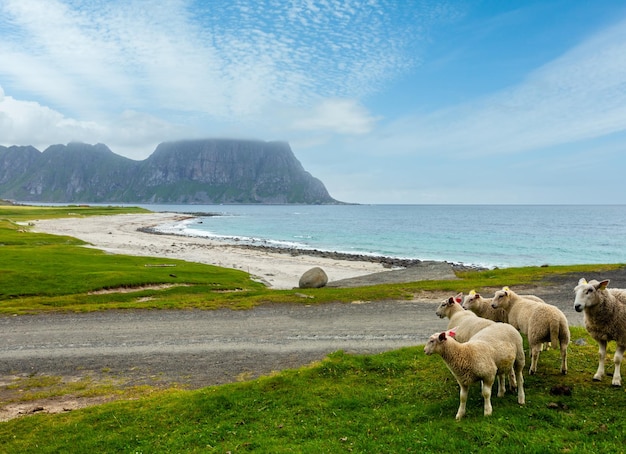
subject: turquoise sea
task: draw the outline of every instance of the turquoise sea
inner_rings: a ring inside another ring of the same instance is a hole
[[[424,260],[436,260],[490,267],[599,263],[626,263],[626,205],[348,205],[312,206],[290,205],[143,205],[154,211],[209,213],[180,223],[160,226],[161,231],[194,236],[204,236],[231,242],[293,248],[322,250]]]

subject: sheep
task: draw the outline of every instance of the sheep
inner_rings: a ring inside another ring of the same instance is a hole
[[[480,317],[486,318],[498,322],[508,323],[508,314],[503,308],[495,309],[491,306],[493,298],[484,298],[474,290],[471,290],[467,296],[465,297],[462,305],[464,309],[469,310],[475,313]],[[520,295],[525,298],[543,302],[545,301],[534,295]]]
[[[505,375],[512,371],[516,377],[518,403],[522,406],[525,402],[525,395],[523,385],[523,370],[525,363],[525,358],[521,336],[518,331],[509,324],[494,323],[475,334],[467,343],[460,343],[454,339],[454,330],[433,334],[429,339],[424,349],[426,355],[439,354],[459,384],[460,390],[460,403],[455,420],[459,420],[465,415],[469,386],[476,381],[482,381],[481,390],[484,401],[484,416],[492,415],[491,395],[493,383],[498,377],[498,397],[502,397],[505,393],[504,380]]]
[[[455,297],[451,297],[441,303],[436,310],[436,314],[441,318],[448,317],[449,321],[447,329],[455,328],[455,340],[462,343],[467,341],[478,332],[496,322],[488,319],[479,317],[474,313],[468,310],[464,310],[461,304],[463,300],[463,294],[459,293]],[[509,384],[512,391],[516,386],[516,379],[514,371],[511,371]]]
[[[480,317],[486,318],[498,322],[508,323],[508,314],[503,308],[493,309],[492,304],[493,298],[484,298],[474,290],[471,290],[464,300],[462,305],[464,309],[469,310],[475,313]],[[526,298],[545,303],[544,300],[534,295],[520,295]],[[546,349],[547,350],[551,343],[547,342],[542,344],[542,350]]]
[[[553,347],[560,346],[561,360],[561,374],[567,374],[567,349],[570,339],[569,325],[565,315],[555,306],[518,295],[507,287],[495,293],[492,302],[492,308],[502,308],[507,311],[510,324],[527,336],[531,352],[531,363],[529,371],[531,375],[536,373],[539,354],[542,348],[542,343],[551,341]]]
[[[621,386],[621,364],[626,346],[626,289],[608,288],[609,280],[598,281],[592,280],[587,282],[583,277],[575,288],[575,294],[574,309],[578,312],[584,312],[584,321],[586,329],[593,338],[599,345],[599,363],[597,371],[593,377],[593,381],[599,381],[603,378],[607,343],[615,339],[617,346],[614,359],[615,368],[611,384],[617,387]]]
[[[472,312],[464,310],[461,304],[463,297],[462,292],[454,297],[451,297],[441,302],[436,311],[436,315],[442,318],[447,317],[449,320],[447,330],[457,326],[455,338],[458,342],[466,342],[475,334],[479,331],[495,322],[487,319],[481,318]]]
[[[473,290],[465,297],[462,305],[464,309],[471,311],[480,317],[498,322],[508,323],[508,313],[503,309],[495,309],[491,306],[492,298],[485,299],[478,293]]]

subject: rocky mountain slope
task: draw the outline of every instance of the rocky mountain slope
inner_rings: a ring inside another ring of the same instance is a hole
[[[77,203],[146,203],[213,204],[217,203],[328,204],[339,203],[329,195],[322,182],[305,171],[287,143],[226,139],[204,139],[161,143],[146,160],[136,161],[117,155],[104,144],[91,145],[80,143],[50,146],[43,152],[29,146],[0,147],[0,198],[22,201]]]

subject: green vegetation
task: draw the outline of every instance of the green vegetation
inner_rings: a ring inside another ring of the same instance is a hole
[[[527,405],[517,405],[515,393],[508,392],[503,398],[492,397],[494,412],[490,418],[482,417],[482,399],[478,385],[471,386],[468,404],[468,414],[460,423],[454,420],[459,398],[457,384],[439,356],[426,357],[421,346],[375,355],[355,356],[337,352],[318,364],[265,377],[253,381],[191,391],[174,391],[131,401],[119,401],[57,415],[35,415],[0,423],[0,452],[87,452],[308,452],[312,453],[349,452],[513,452],[574,452],[579,453],[624,452],[623,438],[626,427],[623,411],[626,399],[623,389],[612,388],[608,379],[600,383],[592,382],[591,376],[596,364],[596,347],[582,328],[573,328],[573,339],[585,338],[590,345],[570,347],[570,374],[562,377],[558,371],[559,358],[556,350],[544,351],[538,376],[525,376]],[[554,387],[571,390],[571,395],[551,395]]]
[[[244,272],[177,260],[113,255],[91,248],[85,248],[82,241],[69,237],[28,232],[27,220],[58,216],[80,216],[137,212],[137,209],[118,208],[60,207],[51,208],[23,207],[0,207],[0,250],[2,254],[0,265],[0,314],[19,314],[49,311],[86,311],[127,308],[175,308],[196,307],[209,308],[221,306],[239,307],[242,303],[236,293],[252,296],[259,292],[268,292],[263,285],[253,281]],[[121,292],[129,289],[136,290],[132,292]]]
[[[377,355],[350,355],[338,352],[309,367],[286,371],[251,381],[190,391],[123,387],[123,379],[94,384],[87,378],[68,385],[56,377],[34,376],[0,386],[0,406],[7,403],[2,393],[19,387],[21,401],[69,394],[82,397],[115,396],[117,401],[57,415],[37,414],[0,423],[0,452],[312,452],[477,452],[489,450],[500,452],[624,452],[626,392],[612,387],[608,378],[599,384],[590,380],[597,365],[597,346],[582,328],[572,328],[572,340],[585,339],[586,345],[570,344],[568,376],[558,373],[559,355],[555,349],[542,353],[538,376],[525,376],[527,405],[518,406],[514,392],[492,400],[494,415],[489,418],[482,417],[482,398],[477,384],[470,389],[467,416],[460,423],[453,420],[459,402],[458,385],[440,357],[425,357],[421,345]],[[27,221],[56,216],[81,216],[140,211],[136,209],[104,207],[60,207],[48,208],[0,206],[0,213],[0,314],[19,314],[52,311],[85,311],[115,308],[247,308],[267,302],[318,303],[333,301],[404,299],[424,291],[454,292],[540,282],[552,274],[598,272],[620,265],[522,268],[460,273],[459,280],[433,281],[359,288],[271,291],[239,271],[167,259],[110,255],[86,247],[74,238],[31,233]],[[571,389],[571,395],[551,395],[554,387]],[[92,293],[99,290],[118,290],[124,288],[136,291]]]

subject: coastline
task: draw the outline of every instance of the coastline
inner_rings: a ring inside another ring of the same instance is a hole
[[[92,216],[80,218],[63,218],[32,221],[34,231],[75,237],[87,242],[90,246],[110,253],[143,256],[166,257],[242,270],[249,273],[254,278],[275,289],[291,289],[298,286],[298,282],[303,273],[313,267],[321,267],[327,274],[330,282],[354,278],[416,264],[385,257],[374,257],[319,251],[285,249],[265,246],[233,245],[211,239],[158,232],[157,226],[173,222],[177,222],[194,216],[185,214],[156,212],[145,214],[130,214],[107,216]]]
[[[268,253],[287,254],[293,256],[298,256],[300,255],[325,258],[335,260],[353,261],[375,263],[381,264],[384,268],[408,268],[434,261],[426,261],[418,259],[405,259],[401,258],[375,255],[359,254],[323,250],[273,246],[256,244],[238,244],[231,242],[216,240],[210,240],[217,244],[238,248],[254,250],[264,253]],[[200,236],[187,235],[171,232],[165,232],[154,226],[139,227],[138,231],[151,234],[193,238],[204,238]],[[445,263],[457,270],[475,270],[486,269],[481,267],[456,263],[441,261],[436,263]]]

